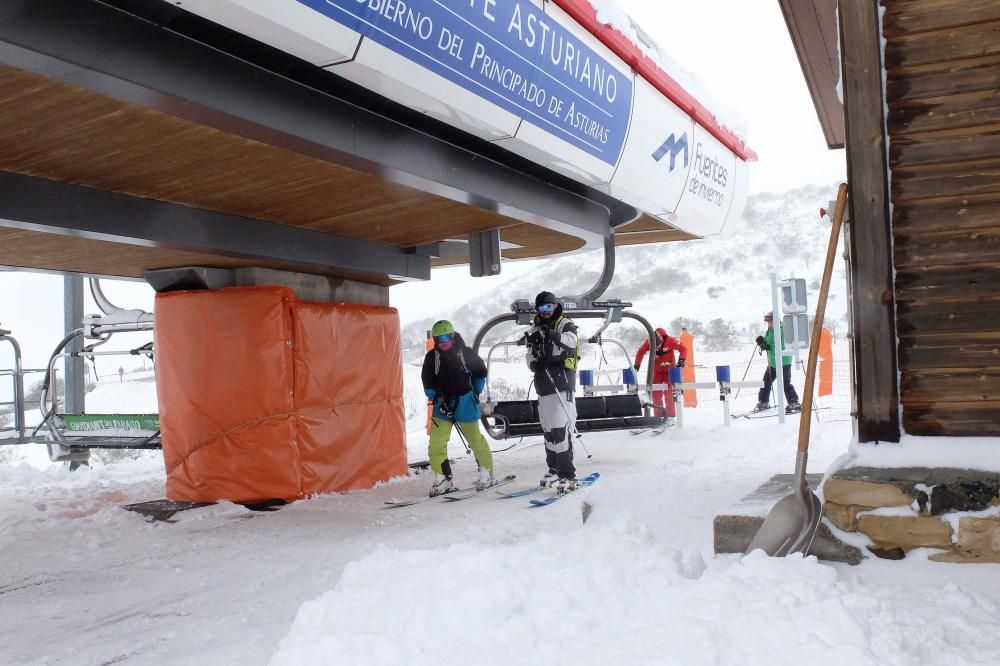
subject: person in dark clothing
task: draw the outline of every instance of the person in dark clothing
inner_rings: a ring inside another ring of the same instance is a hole
[[[560,492],[576,489],[576,471],[573,462],[573,448],[571,434],[575,428],[576,408],[574,397],[579,346],[576,324],[564,316],[560,302],[552,292],[542,291],[535,298],[536,314],[533,325],[524,336],[527,347],[526,360],[534,375],[534,384],[538,397],[539,418],[544,437],[548,471],[541,481],[542,486],[555,484]]]
[[[432,429],[428,447],[428,458],[436,479],[429,493],[432,497],[455,490],[450,462],[446,456],[453,425],[457,424],[473,452],[479,468],[479,476],[475,483],[477,489],[481,490],[495,484],[494,467],[491,450],[479,426],[480,415],[479,396],[484,387],[487,373],[485,362],[467,346],[449,321],[442,320],[435,323],[431,329],[435,347],[426,353],[422,370],[422,381],[428,400],[433,403]]]
[[[761,350],[767,352],[769,365],[763,377],[764,386],[760,390],[758,394],[758,403],[753,412],[761,411],[769,408],[772,385],[776,378],[775,347],[784,347],[784,329],[783,324],[779,324],[779,335],[777,344],[775,340],[775,332],[773,320],[773,313],[769,312],[764,315],[764,320],[768,328],[765,335],[756,337],[756,343]],[[791,382],[791,367],[794,358],[790,355],[782,355],[782,374],[784,394],[787,402],[787,411],[792,412],[801,410],[797,393]]]

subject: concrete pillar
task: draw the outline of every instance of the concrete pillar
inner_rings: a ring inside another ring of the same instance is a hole
[[[311,302],[341,302],[389,306],[389,294],[388,287],[353,280],[255,267],[234,269],[234,286],[245,286],[276,285],[290,288],[300,300]]]
[[[256,267],[249,267],[233,269],[218,269],[198,267],[183,267],[144,272],[144,278],[158,293],[180,290],[215,289],[237,286],[253,286],[274,285],[290,288],[298,299],[309,302],[339,302],[389,306],[389,287],[354,280]]]

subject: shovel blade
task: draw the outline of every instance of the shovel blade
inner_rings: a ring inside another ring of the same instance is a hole
[[[771,510],[745,552],[749,553],[756,549],[761,549],[770,556],[780,557],[793,553],[801,552],[807,554],[817,530],[822,511],[820,499],[808,489],[788,495],[780,500]]]

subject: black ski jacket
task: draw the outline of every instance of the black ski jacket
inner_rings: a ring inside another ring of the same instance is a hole
[[[436,346],[426,353],[422,370],[422,381],[425,391],[433,390],[438,398],[451,401],[470,391],[475,391],[477,386],[481,388],[487,373],[485,361],[466,346],[460,334],[455,333],[452,347],[447,351],[441,350]]]

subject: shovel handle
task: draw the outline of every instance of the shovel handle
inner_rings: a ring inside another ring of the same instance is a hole
[[[833,265],[848,194],[848,186],[842,183],[838,190],[836,204],[832,222],[831,231],[817,306],[811,333],[809,353],[806,370],[806,375],[799,426],[798,453],[806,453],[808,448],[811,424],[811,416],[818,351],[823,325]]]

